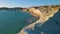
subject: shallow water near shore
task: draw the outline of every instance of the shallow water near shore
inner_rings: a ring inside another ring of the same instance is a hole
[[[21,11],[10,11],[4,10],[0,10],[0,34],[16,34],[25,26],[29,24],[29,23],[24,20],[27,18],[33,17],[29,14]],[[26,22],[26,23],[25,24],[25,22]]]

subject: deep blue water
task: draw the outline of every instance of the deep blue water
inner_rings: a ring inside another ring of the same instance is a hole
[[[31,24],[27,21],[25,21],[31,17],[33,16],[29,14],[21,11],[10,11],[4,10],[0,10],[0,34],[17,34],[20,30],[21,32],[21,29],[29,24]]]

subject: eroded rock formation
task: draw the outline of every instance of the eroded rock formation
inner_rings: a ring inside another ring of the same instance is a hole
[[[40,23],[44,24],[48,19],[49,21],[49,18],[53,17],[55,14],[56,13],[59,11],[60,7],[60,5],[55,5],[57,6],[45,6],[35,7],[31,7],[24,10],[22,11],[25,11],[37,17],[38,18],[40,19],[38,20],[32,24],[31,24],[24,28],[23,29],[19,34],[26,34],[28,33],[24,30],[27,29],[34,30],[35,25],[39,23]]]

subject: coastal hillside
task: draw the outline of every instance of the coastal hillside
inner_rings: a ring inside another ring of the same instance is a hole
[[[38,17],[39,19],[41,15],[46,15],[44,16],[49,15],[50,15],[50,13],[56,12],[60,7],[60,5],[53,5],[49,6],[45,6],[33,7],[23,9],[23,11],[27,12],[33,15],[34,16]]]
[[[31,15],[38,17],[36,18],[40,18],[38,20],[24,28],[23,29],[19,34],[59,34],[60,32],[59,33],[60,29],[60,20],[59,22],[60,16],[60,5],[53,5],[49,6],[45,6],[33,7],[27,8],[22,10],[31,14],[33,14]]]

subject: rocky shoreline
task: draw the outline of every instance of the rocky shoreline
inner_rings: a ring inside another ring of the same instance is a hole
[[[29,13],[37,17],[38,18],[40,19],[38,20],[32,24],[31,24],[24,28],[22,30],[19,34],[26,34],[28,33],[24,30],[26,29],[30,30],[28,29],[33,30],[34,30],[35,24],[41,23],[44,24],[47,20],[48,22],[49,18],[52,18],[55,14],[56,13],[60,10],[60,5],[54,5],[50,6],[44,6],[36,7],[32,7],[24,9],[22,10]]]
[[[49,20],[51,17],[53,22],[53,16],[55,16],[55,15],[59,10],[60,12],[60,5],[50,5],[48,6],[35,6],[27,8],[16,7],[14,8],[5,8],[7,7],[0,8],[0,10],[13,10],[17,11],[18,10],[23,10],[21,11],[26,12],[38,18],[38,20],[27,26],[22,29],[21,32],[17,33],[20,34],[29,34],[25,31],[28,30],[35,32],[32,30],[35,30],[36,24],[39,24],[37,27],[41,27],[40,24],[42,25],[43,26],[42,24],[46,23],[47,20],[48,21],[52,22]],[[60,23],[55,23],[58,24]],[[55,17],[54,19],[56,19]],[[59,14],[58,13],[58,15],[59,15]],[[58,19],[57,18],[57,20],[58,20]],[[46,25],[47,25],[48,24],[46,24]],[[38,30],[38,32],[39,32],[39,31]]]

